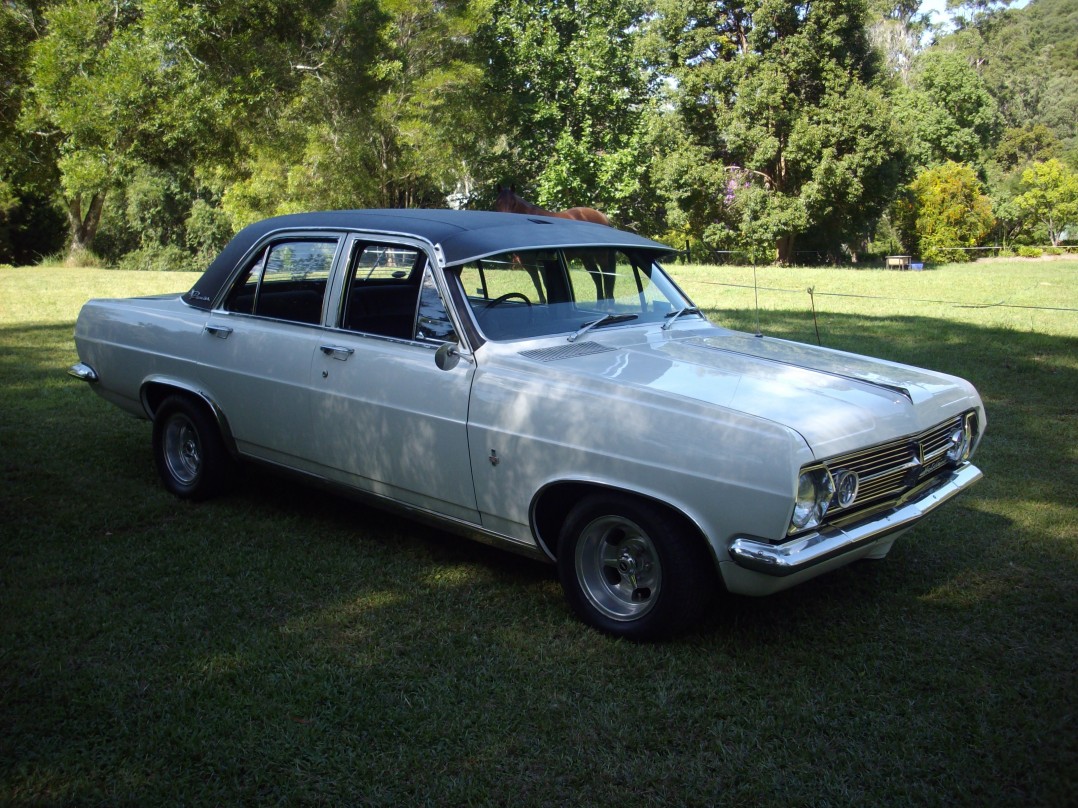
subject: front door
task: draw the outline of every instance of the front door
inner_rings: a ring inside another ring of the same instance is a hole
[[[472,523],[479,523],[472,478],[467,439],[468,404],[474,365],[464,360],[448,371],[435,365],[435,351],[446,342],[457,342],[456,331],[448,315],[425,252],[417,246],[358,239],[349,250],[351,256],[332,328],[323,331],[312,362],[312,419],[316,432],[316,455],[328,468],[322,473],[347,484],[413,506]]]

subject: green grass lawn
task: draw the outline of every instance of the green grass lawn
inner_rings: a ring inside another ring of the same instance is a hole
[[[647,646],[611,640],[572,619],[550,568],[258,472],[248,474],[232,496],[196,506],[165,494],[153,473],[149,425],[120,413],[63,372],[76,359],[70,334],[84,299],[187,289],[193,276],[50,268],[0,269],[0,804],[394,804],[1073,805],[1078,799],[1078,632],[1078,260],[946,266],[926,272],[759,268],[756,275],[763,333],[816,342],[809,288],[813,288],[821,343],[956,373],[973,380],[985,398],[990,426],[977,460],[986,479],[898,542],[886,562],[854,565],[769,599],[725,599],[698,631],[671,642]],[[673,267],[679,282],[716,322],[756,330],[752,268]]]

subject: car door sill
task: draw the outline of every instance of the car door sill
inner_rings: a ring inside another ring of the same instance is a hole
[[[486,529],[482,525],[435,512],[425,508],[371,492],[365,491],[328,478],[323,475],[279,463],[272,460],[245,455],[245,461],[271,470],[282,475],[374,507],[378,508],[486,545],[507,550],[523,556],[550,564],[552,559],[535,543],[524,541],[508,535]]]

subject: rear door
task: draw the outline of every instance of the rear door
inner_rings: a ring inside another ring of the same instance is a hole
[[[321,334],[329,278],[344,238],[323,235],[290,235],[267,242],[249,260],[223,300],[210,315],[202,339],[201,374],[208,395],[222,409],[240,452],[293,467],[311,469],[310,454],[314,435],[311,423],[310,396],[311,363]]]

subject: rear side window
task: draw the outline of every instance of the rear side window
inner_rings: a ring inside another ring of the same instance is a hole
[[[251,261],[240,276],[226,299],[225,310],[300,323],[317,324],[322,321],[322,309],[327,285],[338,243],[337,239],[303,239],[273,242]]]

